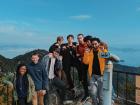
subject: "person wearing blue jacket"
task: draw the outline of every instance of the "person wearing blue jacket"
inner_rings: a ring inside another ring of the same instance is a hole
[[[31,58],[32,62],[28,65],[29,73],[31,76],[33,80],[34,81],[36,94],[33,98],[33,104],[38,105],[44,105],[44,96],[46,93],[47,88],[46,90],[48,83],[48,79],[47,79],[48,77],[45,71],[45,69],[39,61],[40,58],[38,53],[34,53]]]

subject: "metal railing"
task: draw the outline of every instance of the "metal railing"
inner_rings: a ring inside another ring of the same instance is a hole
[[[124,71],[114,70],[113,73],[114,78],[115,78],[113,82],[115,82],[114,85],[116,96],[117,100],[122,101],[123,103],[123,105],[140,105],[140,104],[136,103],[135,96],[136,90],[140,90],[140,88],[137,88],[135,84],[135,82],[136,76],[140,76],[140,73],[133,73],[129,71]],[[132,88],[133,86],[133,89],[129,89],[129,84]],[[131,94],[133,97],[133,98],[128,96]],[[120,87],[121,84],[121,89]],[[133,93],[130,93],[131,92]]]

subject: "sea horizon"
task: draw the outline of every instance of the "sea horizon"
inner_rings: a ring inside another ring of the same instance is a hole
[[[114,54],[118,56],[122,61],[125,61],[123,62],[119,62],[119,64],[125,65],[127,66],[140,67],[139,59],[140,57],[140,48],[136,47],[135,48],[129,47],[110,47],[109,50],[109,52]],[[8,46],[4,46],[2,47],[1,45],[0,50],[0,55],[5,56],[3,57],[11,59],[17,56],[22,55],[28,52],[32,51],[36,49],[42,49],[48,51],[48,47],[42,46],[43,47],[39,47],[23,46],[25,47],[19,46],[11,46],[13,47]]]

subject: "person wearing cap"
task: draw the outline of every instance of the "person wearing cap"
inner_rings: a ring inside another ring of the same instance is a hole
[[[54,46],[52,50],[52,54],[51,55],[49,54],[43,57],[42,62],[43,67],[44,67],[46,72],[48,76],[49,84],[49,90],[50,92],[53,86],[55,87],[59,90],[60,102],[61,100],[60,104],[62,105],[67,103],[71,103],[72,102],[71,100],[67,100],[66,97],[65,98],[67,92],[66,91],[66,86],[65,82],[61,80],[58,76],[58,71],[62,70],[63,66],[62,68],[62,57],[60,55],[60,48],[59,50],[58,46]]]

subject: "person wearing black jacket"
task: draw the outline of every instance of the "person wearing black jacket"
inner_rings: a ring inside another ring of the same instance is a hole
[[[29,73],[31,76],[35,84],[35,88],[36,94],[33,98],[33,103],[37,105],[44,105],[44,96],[46,93],[46,89],[48,84],[48,80],[47,76],[48,77],[45,71],[45,67],[44,69],[42,65],[39,61],[39,54],[35,53],[36,54],[33,54],[31,58],[32,62],[28,65]]]
[[[73,40],[74,40],[74,36],[72,35],[68,35],[67,38],[68,43],[62,45],[61,54],[63,58],[62,60],[63,64],[63,69],[66,75],[67,81],[69,86],[68,87],[69,91],[70,90],[74,88],[74,84],[72,80],[70,70],[71,72],[71,67],[74,66],[75,66],[76,51],[76,45],[74,45]]]

